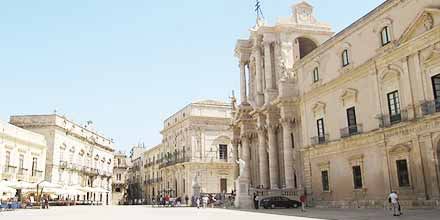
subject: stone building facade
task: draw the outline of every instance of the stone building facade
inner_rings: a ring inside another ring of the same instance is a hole
[[[94,130],[90,121],[87,125],[82,126],[62,116],[55,114],[50,115],[33,115],[11,116],[10,123],[14,125],[42,135],[46,138],[47,143],[46,166],[45,180],[65,186],[73,186],[95,188],[100,188],[108,191],[106,192],[87,192],[81,199],[78,194],[77,200],[86,200],[99,201],[107,205],[111,203],[111,188],[112,186],[111,181],[113,170],[113,156],[114,148],[112,140],[105,137]]]
[[[128,196],[127,192],[128,188],[128,180],[129,176],[128,173],[131,166],[131,162],[130,160],[124,152],[119,151],[114,153],[113,178],[112,176],[112,204],[115,205],[119,205],[124,204],[127,202]]]
[[[440,2],[431,0],[388,0],[334,36],[329,26],[317,21],[313,15],[313,7],[304,1],[292,7],[292,16],[280,19],[274,26],[269,26],[259,19],[248,40],[238,40],[235,52],[240,61],[241,99],[233,120],[234,149],[239,149],[239,156],[249,165],[243,175],[252,189],[261,191],[267,195],[273,193],[296,196],[306,192],[310,202],[316,205],[344,207],[382,206],[388,193],[393,190],[399,192],[403,205],[439,205],[440,107]]]
[[[24,181],[34,183],[38,183],[44,180],[45,170],[46,150],[47,152],[46,140],[44,136],[23,129],[2,121],[0,121],[0,180],[7,180],[11,182]]]
[[[168,194],[174,197],[183,197],[187,196],[190,198],[195,194],[200,193],[193,191],[193,186],[199,185],[201,193],[212,193],[231,192],[234,187],[233,171],[233,167],[235,163],[232,159],[232,147],[231,143],[232,133],[229,128],[231,117],[231,105],[226,103],[209,100],[195,102],[188,105],[164,121],[164,127],[161,132],[163,139],[161,144],[146,151],[143,156],[144,160],[145,190],[147,201],[155,196]]]

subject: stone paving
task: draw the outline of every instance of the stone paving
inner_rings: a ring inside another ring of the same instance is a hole
[[[240,211],[256,213],[274,214],[287,216],[306,217],[314,218],[318,219],[341,220],[385,220],[392,219],[415,220],[426,220],[433,219],[440,220],[440,209],[420,209],[402,210],[404,214],[398,217],[393,216],[391,211],[383,209],[339,209],[317,208],[307,209],[306,212],[303,212],[299,209],[270,209],[266,210],[264,209],[254,210],[256,209],[248,210],[242,210]]]
[[[39,220],[86,220],[90,219],[99,220],[139,220],[147,219],[170,220],[174,219],[179,220],[184,219],[199,220],[242,220],[246,219],[259,220],[266,219],[286,220],[284,219],[297,220],[344,219],[357,220],[372,219],[376,220],[397,219],[425,220],[426,219],[440,219],[440,210],[407,210],[402,217],[394,217],[387,211],[380,209],[358,209],[354,210],[344,209],[309,209],[306,213],[302,213],[297,209],[253,210],[206,209],[186,208],[154,208],[143,206],[103,206],[99,207],[91,206],[77,206],[73,207],[53,207],[48,210],[20,210],[4,212],[0,212],[0,220],[22,220],[26,219]]]

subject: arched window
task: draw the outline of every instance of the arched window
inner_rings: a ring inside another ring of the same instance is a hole
[[[349,58],[349,54],[347,49],[344,49],[342,53],[342,63],[343,67],[348,66],[350,63]]]
[[[389,26],[385,26],[385,28],[384,26],[381,32],[381,38],[382,46],[384,46],[390,43],[391,41],[390,29]]]
[[[313,71],[313,82],[318,82],[320,79],[319,75],[319,71],[318,67],[315,67]]]

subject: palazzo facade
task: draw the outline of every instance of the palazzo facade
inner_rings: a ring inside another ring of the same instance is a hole
[[[113,141],[96,132],[93,128],[91,122],[84,126],[78,124],[62,116],[55,114],[49,115],[33,115],[11,116],[10,123],[14,125],[44,136],[47,142],[47,147],[45,175],[45,180],[64,186],[72,186],[94,188],[99,188],[106,191],[96,192],[92,191],[88,192],[82,197],[74,198],[77,200],[82,200],[99,201],[107,205],[111,204],[111,193],[113,169],[113,156],[114,148]]]
[[[234,157],[239,157],[247,163],[241,177],[247,180],[252,191],[257,191],[264,195],[281,194],[294,197],[304,193],[311,204],[338,207],[383,207],[388,193],[393,190],[398,192],[403,204],[409,206],[434,206],[439,204],[440,174],[440,2],[432,0],[388,0],[340,32],[334,35],[329,25],[317,21],[313,15],[313,7],[305,2],[293,5],[291,17],[281,19],[272,27],[259,20],[251,30],[249,39],[237,41],[235,52],[240,64],[240,103],[234,111],[233,128]]]
[[[24,181],[34,183],[38,183],[44,180],[45,168],[46,152],[47,148],[46,144],[46,140],[44,136],[25,130],[2,121],[0,121],[0,180],[7,180],[11,182]]]
[[[190,198],[194,195],[200,193],[221,193],[231,192],[234,186],[233,180],[233,172],[232,147],[231,143],[232,133],[230,129],[231,111],[231,104],[209,100],[204,101],[195,102],[188,105],[164,121],[164,127],[161,133],[163,137],[162,143],[144,152],[143,157],[144,186],[145,198],[149,201],[157,196],[167,194],[173,197],[181,197],[183,202],[186,195]],[[193,192],[194,186],[200,186],[200,192]]]

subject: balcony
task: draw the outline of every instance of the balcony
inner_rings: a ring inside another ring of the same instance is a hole
[[[11,165],[7,165],[1,168],[3,169],[0,169],[4,172],[1,173],[1,179],[6,179],[10,180],[12,178],[16,171],[17,167]]]
[[[163,160],[165,161],[161,164],[159,166],[160,170],[162,168],[164,168],[175,165],[191,161],[189,157],[182,157],[184,158],[179,158],[167,160]]]
[[[29,175],[29,182],[36,183],[36,182],[40,182],[43,178],[43,171],[37,170],[35,170],[31,175],[30,177]]]
[[[60,169],[64,169],[68,168],[68,164],[67,161],[60,161],[59,166]]]
[[[341,138],[345,138],[362,133],[363,129],[363,128],[362,124],[356,124],[358,125],[353,125],[348,127],[342,128],[340,131]]]
[[[424,115],[429,115],[433,114],[437,112],[440,112],[440,98],[438,98],[438,99],[430,101],[427,101],[421,104],[421,108],[423,116]]]
[[[408,113],[406,109],[405,110],[401,110],[400,114],[390,115],[379,115],[376,117],[378,120],[379,124],[379,128],[385,128],[390,127],[396,124],[403,122],[408,121]]]
[[[24,168],[19,168],[18,170],[17,177],[16,177],[18,181],[27,181],[28,171],[28,169]]]
[[[324,144],[328,142],[329,140],[329,136],[330,135],[326,134],[322,136],[317,136],[311,137],[311,144],[314,145]]]

